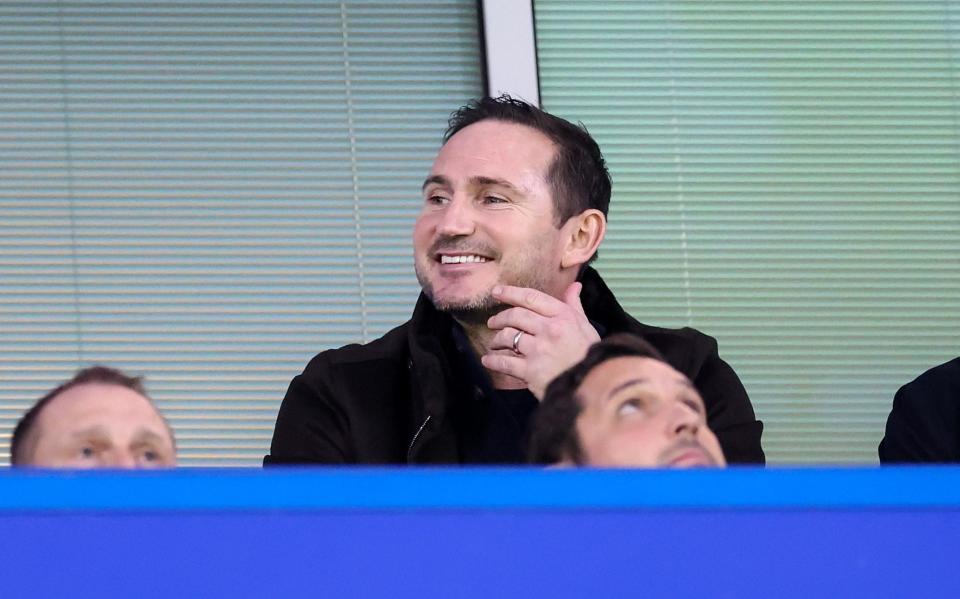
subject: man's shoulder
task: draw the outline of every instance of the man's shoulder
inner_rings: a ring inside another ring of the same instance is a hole
[[[366,343],[354,343],[320,352],[310,360],[305,369],[304,374],[332,368],[356,366],[361,367],[368,363],[372,367],[380,367],[392,363],[399,365],[406,365],[409,354],[408,334],[410,325],[408,321],[387,332],[382,336]]]
[[[606,329],[604,335],[620,332],[627,332],[641,336],[659,350],[669,362],[692,378],[707,360],[717,355],[717,343],[714,338],[691,327],[671,328],[648,325],[641,322],[625,311],[598,272],[588,267],[581,278],[584,285],[584,304],[588,317]]]
[[[409,395],[405,323],[369,343],[348,345],[320,352],[307,365],[301,373],[292,379],[280,408],[269,455],[264,463],[389,463],[402,461],[409,418]]]
[[[960,357],[925,371],[912,381],[902,386],[895,394],[891,411],[887,419],[884,436],[878,448],[881,463],[917,462],[929,462],[940,463],[960,461],[960,374]]]
[[[933,367],[902,387],[898,395],[908,399],[913,398],[919,398],[926,401],[936,398],[949,399],[951,403],[960,406],[960,356],[943,364]]]
[[[954,359],[934,367],[921,374],[914,382],[927,383],[933,383],[939,385],[949,385],[955,387],[960,387],[960,356]]]
[[[634,320],[634,325],[627,331],[636,334],[644,339],[660,351],[669,362],[692,378],[703,366],[706,361],[717,356],[718,352],[717,342],[714,338],[692,327],[671,328],[648,325]]]
[[[690,327],[671,328],[655,326],[637,322],[638,333],[656,346],[660,345],[668,347],[676,346],[688,350],[711,352],[716,350],[717,343],[715,339],[697,329]]]

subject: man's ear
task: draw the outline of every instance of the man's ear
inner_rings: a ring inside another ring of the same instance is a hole
[[[587,262],[596,252],[605,235],[606,227],[606,219],[602,212],[596,209],[588,209],[577,215],[570,218],[562,227],[566,239],[566,243],[561,262],[561,268],[577,267]]]

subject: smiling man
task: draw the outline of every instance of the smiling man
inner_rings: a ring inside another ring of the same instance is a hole
[[[530,455],[532,463],[602,467],[678,468],[724,466],[726,462],[717,438],[707,425],[704,402],[690,380],[665,362],[657,350],[639,338],[629,334],[615,334],[591,347],[584,359],[563,373],[547,387],[543,401],[532,425]]]
[[[413,231],[415,270],[423,291],[409,321],[375,341],[319,353],[291,383],[279,412],[270,453],[264,463],[523,463],[530,420],[549,381],[583,358],[591,344],[612,333],[624,331],[643,336],[703,391],[708,417],[730,461],[762,463],[761,430],[743,386],[731,368],[718,357],[715,340],[692,329],[671,330],[643,325],[624,312],[597,272],[588,266],[605,235],[611,183],[600,149],[586,130],[523,102],[505,97],[479,99],[453,114],[441,148],[422,186],[422,209]]]
[[[140,378],[128,376],[117,370],[102,366],[95,366],[80,371],[71,379],[49,392],[27,411],[15,428],[11,441],[11,462],[13,466],[27,466],[49,468],[162,468],[176,466],[176,450],[172,430],[147,395]]]

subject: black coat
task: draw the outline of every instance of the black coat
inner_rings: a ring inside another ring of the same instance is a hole
[[[462,391],[454,379],[451,352],[444,340],[452,326],[451,316],[438,312],[421,293],[411,320],[370,343],[321,352],[310,361],[303,373],[293,378],[280,408],[269,455],[265,457],[264,464],[326,463],[336,464],[460,463],[457,432],[453,426],[450,407]],[[659,349],[670,363],[694,382],[706,404],[708,423],[717,436],[729,463],[765,463],[760,443],[762,429],[741,382],[730,366],[718,357],[716,340],[691,328],[667,329],[643,325],[625,313],[597,272],[589,268],[584,271],[581,301],[588,318],[608,333],[635,332]]]
[[[882,463],[899,463],[930,462],[937,463],[960,462],[960,357],[929,370],[898,390],[895,396],[892,409],[887,421],[885,435],[879,446],[879,458]]]

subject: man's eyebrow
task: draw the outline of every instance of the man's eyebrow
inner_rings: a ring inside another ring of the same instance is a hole
[[[107,430],[104,426],[100,425],[95,425],[73,432],[71,436],[75,438],[90,436],[92,435],[107,436]]]
[[[521,190],[507,180],[483,176],[476,176],[471,178],[471,183],[480,186],[489,186],[493,185],[507,188],[514,191],[521,192]]]
[[[133,442],[138,444],[145,443],[163,443],[164,437],[149,429],[141,428],[135,433]]]
[[[638,378],[630,379],[618,385],[609,391],[606,399],[608,400],[615,396],[619,392],[629,387],[645,384],[645,383],[649,382],[647,378],[640,377]]]
[[[650,382],[649,378],[639,377],[633,379],[627,380],[613,388],[607,395],[606,400],[609,401],[620,392],[627,388],[634,386],[641,386]],[[672,380],[673,382],[682,386],[688,390],[694,392],[699,398],[699,393],[696,388],[687,377],[679,377]],[[705,410],[705,406],[701,398],[701,403]]]
[[[427,177],[422,185],[422,190],[425,190],[428,186],[432,184],[436,184],[449,187],[451,182],[445,177],[441,175],[432,175]]]
[[[500,186],[518,192],[524,191],[506,180],[492,177],[482,176],[475,176],[470,179],[470,183],[475,186]],[[435,184],[447,187],[451,186],[450,180],[442,175],[431,175],[426,178],[422,186],[423,191],[430,185]]]

